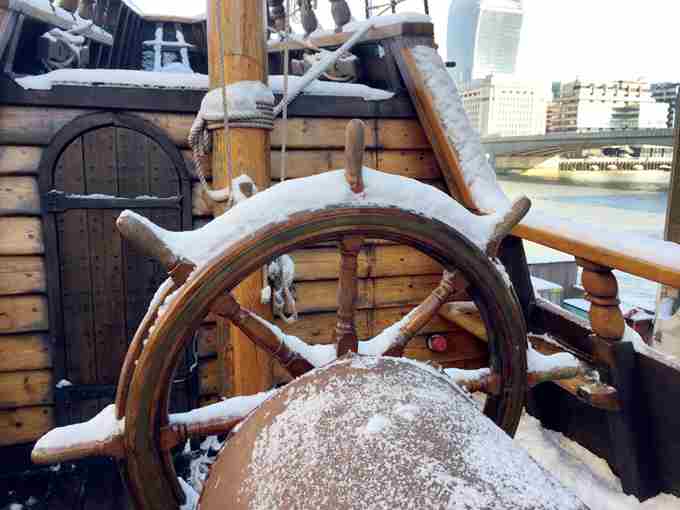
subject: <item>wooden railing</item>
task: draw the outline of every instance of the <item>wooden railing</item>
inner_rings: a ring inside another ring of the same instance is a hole
[[[618,270],[676,288],[680,288],[680,245],[669,242],[622,233],[614,242],[612,234],[601,228],[594,228],[588,225],[556,220],[551,229],[551,221],[541,214],[540,224],[535,219],[538,215],[529,218],[515,228],[513,233],[524,240],[530,241],[573,255],[578,265],[583,268],[582,283],[591,304],[589,315],[593,332],[600,338],[610,342],[621,340],[624,334],[625,325],[622,313],[619,307],[617,279],[611,271]]]

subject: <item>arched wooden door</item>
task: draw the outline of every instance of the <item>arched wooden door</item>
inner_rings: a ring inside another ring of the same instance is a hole
[[[157,263],[133,250],[115,229],[115,220],[123,209],[132,209],[169,230],[191,229],[190,184],[181,156],[165,136],[143,121],[128,115],[96,114],[78,118],[58,134],[43,160],[42,181],[50,295],[50,318],[57,348],[56,376],[65,382],[57,385],[56,398],[58,422],[66,423],[88,419],[113,400],[117,380],[128,345],[156,289],[166,276]],[[188,395],[178,400],[186,402]]]

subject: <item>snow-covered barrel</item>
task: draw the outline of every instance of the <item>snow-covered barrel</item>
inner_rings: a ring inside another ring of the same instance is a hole
[[[201,510],[298,508],[323,509],[406,508],[468,509],[582,509],[586,507],[478,410],[478,405],[445,376],[429,366],[403,359],[349,356],[327,367],[313,371],[290,384],[259,407],[239,428],[228,441],[213,467],[201,497]]]

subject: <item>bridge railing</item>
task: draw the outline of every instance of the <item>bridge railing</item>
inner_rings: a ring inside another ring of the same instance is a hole
[[[672,138],[673,134],[673,128],[646,128],[644,129],[627,129],[621,130],[613,129],[609,129],[594,131],[585,131],[550,133],[543,135],[507,136],[490,135],[482,138],[482,143],[511,142],[534,141],[539,139],[553,142],[579,140],[590,140],[604,138],[609,139],[622,138],[626,139],[633,138]]]

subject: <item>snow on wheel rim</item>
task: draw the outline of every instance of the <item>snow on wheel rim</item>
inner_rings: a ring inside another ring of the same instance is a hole
[[[327,208],[287,216],[284,222],[266,226],[233,242],[203,267],[185,284],[157,323],[135,369],[126,408],[126,450],[135,454],[126,458],[126,472],[131,491],[144,509],[178,508],[182,495],[168,453],[160,450],[156,439],[159,429],[168,418],[165,410],[173,368],[188,332],[200,322],[216,298],[235,286],[246,276],[272,258],[307,244],[332,240],[348,234],[393,240],[426,252],[448,269],[457,268],[474,287],[473,299],[477,302],[487,324],[493,327],[489,336],[491,364],[502,375],[503,389],[500,396],[487,398],[486,411],[503,428],[511,433],[515,430],[522,410],[526,383],[526,337],[518,306],[498,272],[482,251],[459,232],[442,222],[396,208],[365,205],[361,207],[352,205],[334,209]]]

